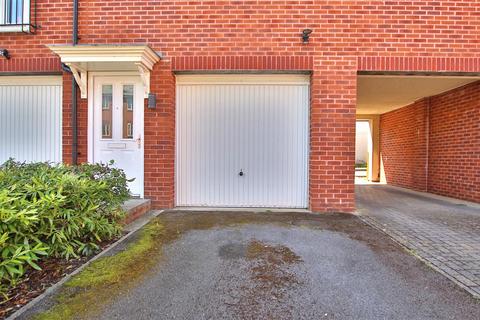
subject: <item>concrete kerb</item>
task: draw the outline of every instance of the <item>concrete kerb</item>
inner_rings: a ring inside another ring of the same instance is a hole
[[[122,243],[154,218],[164,212],[164,210],[152,210],[140,218],[134,221],[128,225],[124,228],[127,232],[127,233],[111,245],[102,251],[86,262],[74,271],[64,277],[59,281],[47,289],[42,294],[38,296],[18,310],[5,319],[10,320],[17,319],[21,315],[32,308],[43,300],[47,297],[52,295],[58,291],[60,287],[73,277],[81,272],[88,266],[95,261],[101,258],[107,254],[112,250]]]

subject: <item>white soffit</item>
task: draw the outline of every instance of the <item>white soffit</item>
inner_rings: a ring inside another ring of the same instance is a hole
[[[367,75],[358,75],[357,98],[357,114],[382,114],[408,105],[420,99],[442,93],[475,81],[480,80],[480,77],[460,76],[389,76]]]
[[[150,91],[150,73],[154,65],[161,59],[160,55],[147,45],[110,45],[49,45],[48,48],[54,52],[60,57],[62,62],[69,66],[81,91],[81,98],[87,98],[87,82],[88,72],[93,71],[127,71],[138,70],[144,84],[145,94],[147,98]]]

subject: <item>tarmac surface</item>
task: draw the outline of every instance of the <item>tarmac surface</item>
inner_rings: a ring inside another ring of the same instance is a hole
[[[466,292],[407,252],[383,233],[369,226],[356,216],[343,214],[271,213],[233,212],[185,212],[174,211],[164,213],[155,219],[166,227],[159,238],[158,254],[145,256],[144,260],[156,259],[135,283],[121,291],[113,290],[110,299],[99,301],[94,313],[88,312],[91,306],[85,305],[85,313],[77,314],[72,318],[87,319],[374,319],[480,319],[480,301],[473,298]],[[58,304],[54,294],[21,317],[32,318]],[[116,250],[121,252],[127,245]]]

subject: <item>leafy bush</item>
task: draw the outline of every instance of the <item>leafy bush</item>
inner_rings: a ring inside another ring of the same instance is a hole
[[[28,267],[39,269],[37,262],[43,257],[59,257],[67,259],[84,255],[89,255],[96,251],[100,242],[112,239],[120,234],[121,230],[120,222],[124,215],[120,206],[130,196],[124,171],[101,164],[84,164],[76,167],[64,165],[53,165],[46,163],[25,164],[10,160],[0,167],[0,292],[13,285],[23,276]]]

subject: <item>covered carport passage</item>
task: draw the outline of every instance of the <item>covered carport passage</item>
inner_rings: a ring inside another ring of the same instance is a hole
[[[438,73],[428,74],[378,74],[374,72],[358,74],[357,109],[357,121],[368,121],[370,128],[370,146],[368,150],[368,182],[375,182],[477,202],[480,202],[479,173],[480,165],[478,155],[480,151],[480,87],[479,76],[475,74],[442,74]],[[360,141],[357,134],[357,150],[361,150],[358,145]]]
[[[387,234],[433,268],[455,282],[475,297],[480,297],[480,242],[478,236],[480,225],[480,118],[480,83],[478,76],[470,74],[438,75],[359,74],[358,79],[357,112],[357,123],[366,121],[371,129],[368,133],[371,142],[368,152],[367,180],[362,181],[357,178],[356,195],[357,212],[364,221]],[[363,140],[358,137],[356,150],[363,150],[357,144]]]

